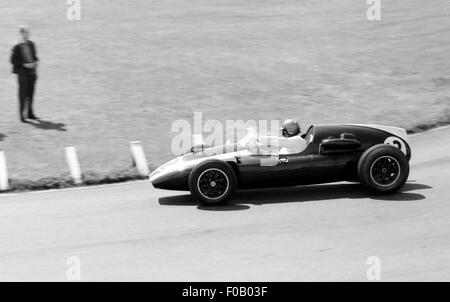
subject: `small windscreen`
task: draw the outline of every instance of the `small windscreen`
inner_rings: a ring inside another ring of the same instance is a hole
[[[310,126],[307,132],[304,136],[305,137],[303,137],[307,144],[311,143],[313,141],[314,133],[314,126]]]

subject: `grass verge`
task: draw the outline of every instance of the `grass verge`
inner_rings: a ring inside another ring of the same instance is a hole
[[[10,189],[1,193],[14,192],[39,191],[57,189],[62,189],[76,187],[109,184],[131,181],[142,180],[148,178],[139,174],[134,167],[130,167],[122,170],[116,170],[109,173],[100,173],[93,171],[89,171],[83,174],[83,184],[79,185],[75,184],[67,173],[59,176],[42,178],[37,180],[21,179],[10,179]]]
[[[446,126],[450,124],[450,114],[447,114],[446,116],[434,122],[430,123],[421,123],[416,126],[409,129],[407,131],[408,134],[413,134],[429,130],[434,128]]]

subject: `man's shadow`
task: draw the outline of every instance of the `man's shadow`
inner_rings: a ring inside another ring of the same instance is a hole
[[[205,207],[201,206],[197,208],[204,210],[223,211],[242,210],[251,208],[247,205],[255,205],[272,204],[296,202],[305,202],[331,200],[347,198],[353,199],[368,198],[376,200],[397,201],[414,201],[426,199],[424,195],[410,191],[428,189],[432,187],[422,184],[409,182],[405,184],[398,193],[386,195],[377,195],[371,194],[358,183],[346,183],[302,186],[294,187],[261,189],[236,191],[229,205],[217,207]],[[174,206],[198,206],[189,194],[175,196],[163,197],[158,200],[161,205]]]
[[[1,133],[0,134],[0,142],[4,140],[7,136]]]
[[[66,124],[62,123],[56,123],[49,121],[47,121],[42,119],[38,119],[30,122],[28,123],[35,127],[39,129],[46,130],[53,130],[60,131],[64,132],[67,131],[66,126]]]

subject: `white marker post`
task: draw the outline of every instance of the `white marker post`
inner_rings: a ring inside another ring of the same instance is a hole
[[[76,148],[74,147],[67,147],[65,148],[66,158],[67,162],[71,176],[75,184],[82,184],[82,177],[81,170],[77,154]]]
[[[150,172],[149,169],[142,144],[140,141],[132,141],[134,142],[130,142],[130,148],[133,160],[136,167],[136,168],[141,176],[148,176]]]
[[[0,191],[5,191],[9,189],[9,180],[7,168],[6,159],[4,151],[0,151]]]

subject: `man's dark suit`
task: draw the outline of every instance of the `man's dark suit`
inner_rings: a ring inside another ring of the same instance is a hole
[[[11,62],[13,66],[13,73],[18,74],[19,94],[19,98],[20,120],[24,120],[23,114],[28,101],[28,107],[27,118],[35,118],[33,110],[33,101],[35,84],[37,77],[36,72],[36,68],[27,68],[23,64],[39,62],[36,53],[36,48],[33,42],[28,41],[24,43],[20,43],[14,46],[11,57]]]

